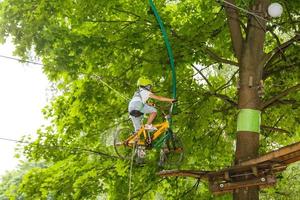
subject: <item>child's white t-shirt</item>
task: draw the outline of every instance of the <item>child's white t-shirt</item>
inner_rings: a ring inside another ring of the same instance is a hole
[[[136,92],[140,94],[135,94],[132,100],[130,101],[142,101],[144,105],[149,98],[150,94],[151,94],[153,93],[143,88],[140,88],[138,92]]]

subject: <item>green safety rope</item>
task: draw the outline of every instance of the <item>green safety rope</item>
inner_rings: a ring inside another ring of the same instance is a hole
[[[172,50],[165,28],[161,19],[154,4],[152,0],[149,0],[149,3],[153,12],[160,27],[163,37],[167,50],[172,72],[172,92],[173,94],[172,96],[175,100],[176,98],[176,75],[175,70],[174,57],[172,51]],[[130,194],[131,186],[131,173],[130,175],[129,188],[129,192],[128,197],[130,200],[131,196],[131,192]],[[171,118],[170,121],[170,127],[172,123],[172,122]],[[132,162],[131,165],[132,165],[133,161],[130,162]],[[132,170],[132,166],[131,167]],[[134,152],[133,153],[134,155]],[[132,158],[133,160],[133,157]]]
[[[174,57],[173,55],[171,46],[167,35],[166,30],[161,19],[155,6],[152,0],[149,0],[149,3],[153,12],[160,27],[167,50],[172,72],[172,96],[175,100],[176,98],[176,75],[175,70]]]

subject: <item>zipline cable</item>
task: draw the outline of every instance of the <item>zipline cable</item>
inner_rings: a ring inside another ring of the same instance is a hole
[[[130,99],[118,91],[102,80],[102,78],[98,76],[95,76],[97,80],[98,80],[106,86],[112,90],[122,98],[127,101],[131,100]],[[9,59],[21,62],[25,62],[30,64],[34,64],[36,65],[45,66],[41,63],[39,63],[31,61],[20,59],[13,57],[8,56],[0,55],[0,57],[7,59]]]
[[[103,81],[101,77],[95,75],[94,78],[95,76],[97,80],[98,80],[103,84],[109,88],[113,91],[119,96],[125,100],[128,101],[130,101],[130,99],[124,95],[123,94],[112,87],[107,83]]]
[[[104,153],[89,149],[81,148],[72,148],[64,146],[60,146],[56,145],[52,146],[40,144],[34,144],[43,147],[47,149],[60,149],[72,151],[78,151],[83,153],[87,153],[94,154],[106,157],[108,157],[116,159],[119,157],[115,156],[114,156]],[[17,143],[28,144],[32,144],[32,142],[28,142],[12,139],[0,137],[0,140],[13,142]]]
[[[0,57],[7,59],[9,59],[21,62],[25,62],[31,64],[40,65],[41,66],[45,66],[41,63],[39,63],[32,61],[31,61],[20,59],[13,57],[2,55],[0,55]]]

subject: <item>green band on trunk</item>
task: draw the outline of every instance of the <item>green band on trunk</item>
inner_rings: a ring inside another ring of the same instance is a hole
[[[257,110],[249,109],[241,109],[239,112],[237,122],[237,131],[248,131],[253,132],[260,133],[261,115],[261,111]]]

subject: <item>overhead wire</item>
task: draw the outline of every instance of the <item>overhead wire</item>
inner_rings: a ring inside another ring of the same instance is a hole
[[[87,153],[94,154],[115,159],[119,157],[115,156],[114,156],[104,153],[90,149],[81,148],[77,147],[69,147],[58,145],[51,146],[47,145],[39,144],[35,144],[49,149],[51,148],[62,149],[72,151],[74,150],[77,151],[84,153]],[[0,140],[12,142],[26,144],[33,144],[32,142],[28,142],[19,140],[13,139],[8,138],[0,137]]]
[[[103,156],[114,158],[118,158],[119,157],[109,155],[104,153],[89,149],[79,148],[71,148],[63,146],[52,146],[42,145],[38,144],[41,146],[43,146],[47,148],[59,148],[63,149],[74,150],[91,153],[96,154]],[[2,55],[0,55],[0,57],[7,59],[10,59],[15,61],[24,62],[37,65],[44,66],[42,63],[35,62],[27,60],[19,59],[14,57]],[[126,97],[116,90],[111,87],[110,85],[105,82],[104,82],[99,76],[97,80],[101,81],[102,83],[114,91],[120,96],[126,100],[128,100],[130,99]],[[12,139],[0,137],[0,140],[13,142],[18,143],[27,144],[31,144],[31,142],[26,142],[19,140]]]
[[[219,3],[224,5],[225,4],[226,4],[234,8],[242,11],[253,16],[256,20],[260,26],[264,31],[265,32],[267,32],[266,28],[264,27],[258,19],[260,19],[268,23],[268,22],[273,24],[277,27],[279,27],[283,30],[285,30],[287,29],[277,23],[269,20],[259,15],[254,12],[252,12],[236,5],[225,0],[215,0]],[[294,32],[295,36],[292,36],[288,31],[284,32],[292,38],[298,36],[300,36],[300,34],[295,31],[297,30],[294,30]],[[277,48],[284,57],[284,55],[282,49],[280,48],[280,44],[277,44]],[[291,61],[288,59],[286,59],[286,62],[289,64],[291,64]],[[272,34],[274,35],[275,34],[271,32],[271,34]],[[296,40],[295,40],[293,41],[298,41]],[[276,35],[275,36],[276,38]]]
[[[17,61],[22,62],[33,64],[43,66],[45,66],[41,63],[35,62],[33,61],[25,60],[9,56],[1,55],[0,56],[0,57],[13,60]]]
[[[102,80],[102,78],[98,76],[95,76],[97,79],[99,81],[106,86],[112,90],[122,98],[127,101],[131,100],[120,92],[115,89],[109,85],[109,84]],[[37,65],[44,66],[42,63],[40,63],[32,61],[20,59],[13,57],[2,55],[0,53],[0,57],[7,59],[16,60],[14,61],[24,62]]]
[[[100,76],[95,75],[93,76],[103,84],[109,88],[113,91],[119,96],[125,100],[128,101],[130,101],[130,97],[129,99],[128,97],[124,95],[120,92],[115,89],[107,83],[105,81],[104,82]]]
[[[231,6],[244,12],[251,15],[256,16],[256,17],[261,19],[267,22],[268,22],[270,21],[261,16],[256,14],[257,13],[252,12],[241,7],[237,6],[236,5],[229,2],[225,0],[217,0],[218,4],[219,3],[225,2],[224,3]]]
[[[282,26],[275,22],[271,22],[271,21],[259,15],[254,12],[252,12],[241,7],[229,2],[225,0],[215,0],[219,3],[223,5],[226,4],[234,8],[242,11],[253,16],[262,20],[266,22],[269,22],[277,26],[277,27],[281,27],[284,31],[285,27],[284,29]],[[294,34],[296,35],[300,35],[300,34],[295,31]]]

